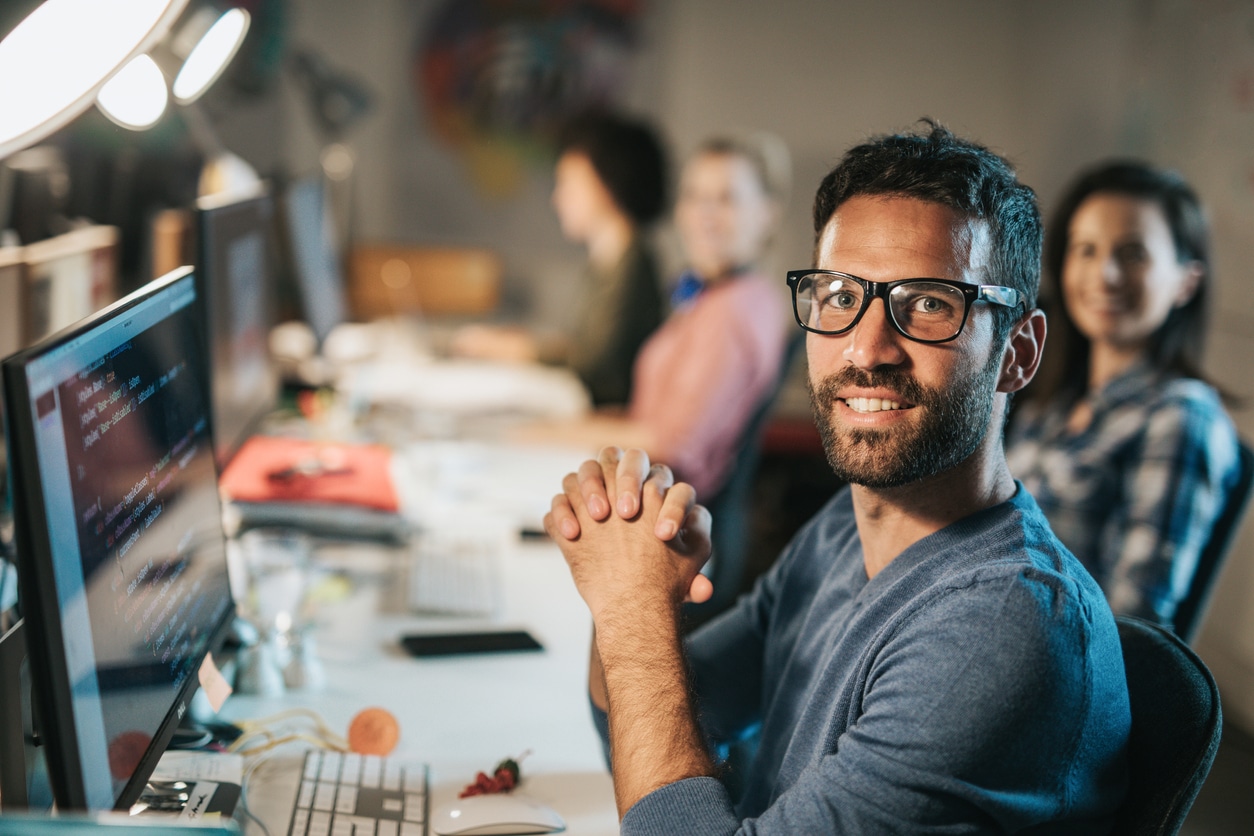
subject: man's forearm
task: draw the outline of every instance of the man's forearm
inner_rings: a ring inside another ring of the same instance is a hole
[[[631,618],[612,619],[597,628],[591,662],[602,667],[602,681],[606,687],[616,800],[620,817],[641,798],[656,789],[684,778],[714,775],[714,768],[696,720],[683,653],[677,613],[633,613]],[[594,704],[597,698],[590,669],[590,683]]]
[[[608,694],[604,671],[597,644],[596,633],[594,628],[591,643],[589,665],[589,695],[594,706],[604,712],[608,713]]]

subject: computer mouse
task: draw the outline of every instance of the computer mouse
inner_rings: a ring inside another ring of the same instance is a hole
[[[559,814],[549,806],[522,796],[511,794],[485,794],[465,798],[440,806],[432,811],[430,819],[430,830],[438,836],[488,836],[504,834],[545,834],[565,831],[566,824]]]

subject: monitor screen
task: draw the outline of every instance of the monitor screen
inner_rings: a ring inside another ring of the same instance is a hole
[[[321,342],[331,330],[347,318],[345,283],[339,248],[326,197],[326,187],[321,177],[309,177],[292,182],[286,189],[283,202],[291,262],[305,319]]]
[[[275,410],[280,382],[268,348],[268,333],[274,323],[273,212],[271,199],[263,194],[240,200],[203,199],[197,203],[197,285],[208,315],[215,447],[218,468],[223,468],[264,416]]]
[[[207,653],[217,647],[233,615],[211,439],[203,317],[191,268],[181,268],[79,324],[3,361],[3,375],[21,595],[33,684],[53,792],[61,809],[123,809],[134,802],[187,708]]]

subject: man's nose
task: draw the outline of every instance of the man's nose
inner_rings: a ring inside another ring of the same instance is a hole
[[[844,354],[846,360],[859,368],[870,369],[882,366],[900,364],[906,357],[901,343],[905,338],[895,329],[890,321],[886,304],[883,299],[876,298],[871,300],[862,317],[849,335]]]

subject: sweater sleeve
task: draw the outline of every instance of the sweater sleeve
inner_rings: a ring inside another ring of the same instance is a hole
[[[1200,398],[1172,397],[1150,414],[1134,461],[1123,474],[1123,494],[1126,499],[1108,519],[1100,535],[1106,576],[1105,591],[1113,610],[1142,617],[1170,626],[1176,607],[1188,589],[1204,544],[1224,506],[1227,484],[1237,459],[1235,436],[1226,417],[1216,405]]]
[[[974,833],[1039,828],[1033,832],[1106,833],[1126,785],[1123,750],[1130,722],[1121,660],[1108,651],[1118,640],[1110,614],[1088,611],[1056,576],[1017,582],[988,578],[927,603],[888,638],[870,664],[858,718],[841,736],[826,743],[824,756],[801,769],[798,776],[758,818],[739,820],[724,789],[710,778],[686,779],[658,790],[635,804],[623,819],[623,834],[694,833],[698,834],[879,833]],[[823,705],[810,704],[805,712],[831,711]]]

